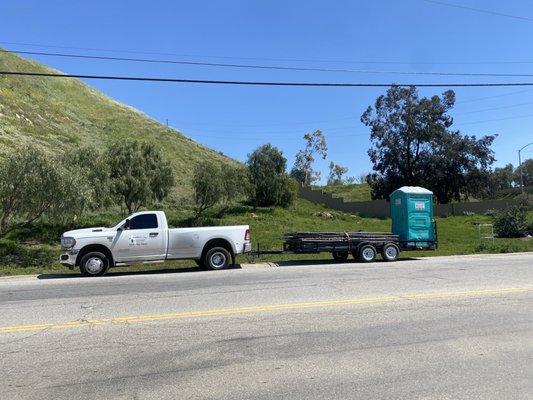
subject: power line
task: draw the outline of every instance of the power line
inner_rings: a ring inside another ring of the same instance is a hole
[[[397,86],[404,87],[408,87],[412,86],[419,87],[508,87],[533,86],[533,82],[515,82],[493,83],[495,82],[483,83],[371,83],[303,82],[256,81],[209,80],[199,79],[166,78],[158,77],[147,77],[125,76],[76,74],[39,73],[35,72],[9,71],[0,71],[0,75],[25,76],[35,77],[68,78],[106,80],[136,81],[155,82],[204,84],[227,85],[258,86],[315,87],[357,87],[368,88]]]
[[[526,90],[515,91],[497,95],[494,95],[481,97],[470,99],[458,101],[454,104],[460,104],[479,101],[503,97],[514,95],[529,92],[531,92],[531,89],[524,89]]]
[[[463,112],[457,113],[454,115],[462,115],[478,113],[490,111],[495,111],[499,110],[512,108],[524,106],[533,104],[533,102],[524,102],[526,103],[521,103],[508,105],[504,106],[488,108]]]
[[[86,47],[64,46],[29,43],[0,41],[1,44],[8,45],[49,48],[90,51],[96,51],[112,53],[135,54],[183,57],[192,58],[203,58],[224,59],[241,60],[264,61],[297,62],[326,63],[359,64],[382,64],[405,65],[477,65],[500,64],[533,64],[533,60],[511,61],[475,61],[471,62],[465,61],[449,61],[427,62],[383,60],[379,61],[375,60],[349,60],[327,59],[291,58],[277,58],[230,56],[191,54],[183,54],[167,52],[156,52],[110,49]]]
[[[440,76],[465,76],[488,77],[533,77],[533,74],[511,73],[472,73],[468,72],[464,73],[439,71],[431,72],[384,70],[350,69],[328,68],[302,67],[271,66],[252,64],[235,64],[204,62],[185,61],[179,60],[157,59],[117,57],[60,53],[41,52],[10,50],[0,50],[2,52],[8,52],[25,55],[33,55],[57,57],[68,58],[116,61],[121,61],[145,63],[155,63],[200,66],[248,69],[274,70],[293,71],[324,72],[354,73],[365,74],[415,75]]]
[[[498,12],[490,10],[483,9],[477,8],[456,4],[448,3],[440,1],[434,0],[421,0],[427,3],[431,3],[444,6],[472,11],[482,13],[510,18],[522,20],[527,21],[533,21],[533,18],[526,17],[508,14]]]
[[[500,118],[492,119],[477,121],[462,123],[455,125],[458,126],[469,125],[486,123],[488,122],[492,122],[508,120],[520,119],[529,118],[533,118],[533,114],[529,114],[527,115],[523,115],[515,116]]]

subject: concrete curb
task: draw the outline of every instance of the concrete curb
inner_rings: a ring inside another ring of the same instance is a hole
[[[271,262],[264,262],[260,263],[250,263],[240,264],[241,269],[247,269],[266,268],[275,268],[279,266],[278,264]]]
[[[39,275],[40,274],[37,274],[33,275],[14,275],[0,276],[0,282],[1,280],[18,279],[33,279],[38,277]]]

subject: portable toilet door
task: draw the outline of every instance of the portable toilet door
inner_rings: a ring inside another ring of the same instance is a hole
[[[390,202],[392,222],[392,232],[399,236],[402,247],[407,248],[426,248],[435,246],[435,235],[433,223],[433,193],[425,188],[404,186],[394,191],[390,197]]]

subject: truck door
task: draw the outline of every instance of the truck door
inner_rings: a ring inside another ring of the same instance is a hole
[[[135,216],[130,219],[129,227],[118,232],[118,238],[115,243],[114,251],[117,261],[147,261],[164,259],[166,255],[165,242],[165,230],[158,222],[157,215],[153,213],[148,213]]]

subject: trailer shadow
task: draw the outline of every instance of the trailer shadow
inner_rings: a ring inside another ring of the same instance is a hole
[[[393,264],[397,262],[417,260],[419,259],[415,257],[405,257],[393,262],[387,262],[379,259],[371,263],[366,263],[351,259],[341,262],[336,262],[330,259],[310,259],[282,261],[273,262],[279,267],[304,266],[334,265],[341,265],[346,264],[361,265],[384,264]]]

